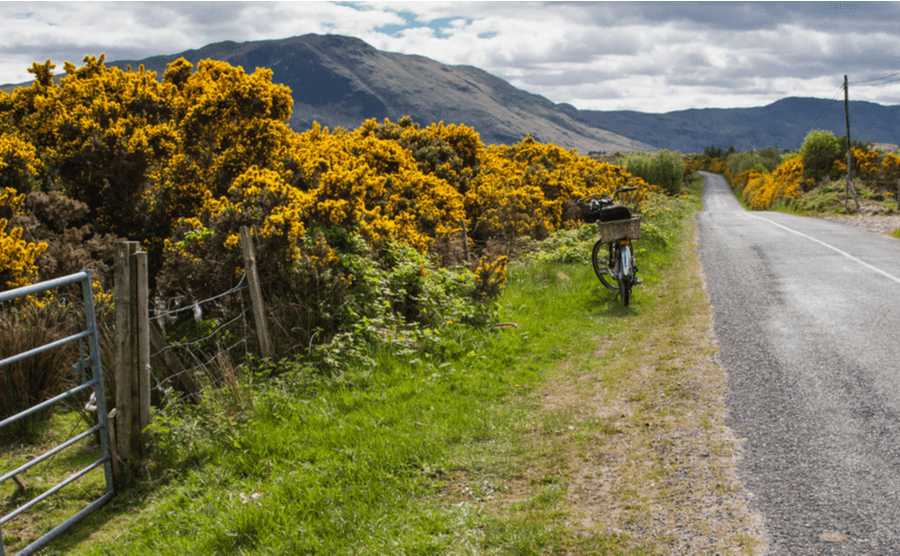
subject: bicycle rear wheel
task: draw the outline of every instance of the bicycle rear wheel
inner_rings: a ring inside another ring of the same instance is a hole
[[[610,257],[609,249],[610,247],[608,243],[598,240],[593,246],[591,259],[593,268],[602,285],[609,289],[617,290],[618,286],[613,276],[610,271],[609,265]],[[606,250],[601,249],[603,246],[607,246]]]
[[[620,250],[620,258],[619,273],[617,277],[618,288],[623,307],[629,307],[631,290],[634,280],[632,252],[630,245],[624,245]]]

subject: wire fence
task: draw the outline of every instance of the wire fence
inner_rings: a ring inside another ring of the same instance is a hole
[[[211,386],[221,386],[226,379],[214,371],[224,355],[231,363],[244,364],[250,359],[251,348],[249,342],[251,327],[247,319],[252,308],[244,297],[249,288],[245,271],[237,285],[220,294],[179,307],[152,309],[149,319],[166,337],[165,331],[173,325],[181,324],[180,328],[188,330],[178,342],[166,343],[160,348],[151,352],[151,360],[162,361],[169,359],[169,365],[151,365],[152,388],[160,395],[165,395],[187,379],[194,382],[198,376],[207,378]],[[175,403],[195,396],[197,392],[183,391],[174,398]],[[173,357],[178,361],[174,370],[171,361]]]

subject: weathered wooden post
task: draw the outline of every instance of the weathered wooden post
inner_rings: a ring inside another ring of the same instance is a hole
[[[462,226],[463,238],[463,245],[465,260],[467,266],[469,264],[470,256],[468,244],[467,226],[464,218],[461,222]]]
[[[134,254],[136,273],[137,345],[138,349],[137,359],[138,381],[137,388],[139,408],[138,413],[138,433],[142,436],[144,430],[150,423],[150,338],[148,264],[148,255],[146,251],[140,251]],[[142,458],[146,456],[144,452],[145,443],[141,440],[139,452]]]
[[[264,305],[256,265],[255,252],[250,229],[243,225],[240,230],[241,236],[242,251],[249,285],[253,312],[261,353],[264,358],[273,358],[274,352],[268,332]]]
[[[149,302],[146,252],[138,252],[139,242],[119,242],[115,249],[115,283],[114,287],[116,308],[115,360],[116,398],[115,433],[117,456],[126,464],[134,458],[144,456],[141,432],[149,423],[150,388]]]
[[[124,461],[129,460],[133,451],[131,438],[133,406],[132,388],[136,386],[132,373],[136,368],[136,348],[133,344],[132,330],[136,327],[136,312],[132,310],[137,305],[133,303],[132,288],[132,273],[131,260],[138,247],[137,242],[121,242],[116,244],[114,261],[115,275],[114,289],[115,293],[116,315],[115,345],[116,407],[116,426],[117,456]]]

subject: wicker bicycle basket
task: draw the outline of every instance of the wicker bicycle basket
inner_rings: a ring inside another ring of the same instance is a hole
[[[639,215],[630,219],[604,222],[597,222],[600,233],[601,240],[605,242],[610,242],[625,238],[636,239],[640,239],[640,228],[641,216]]]

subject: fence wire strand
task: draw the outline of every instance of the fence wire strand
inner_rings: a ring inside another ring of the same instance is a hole
[[[172,388],[181,377],[188,376],[194,378],[199,376],[208,380],[210,385],[221,385],[226,380],[221,376],[215,376],[217,361],[225,354],[233,361],[232,352],[242,345],[244,349],[243,360],[248,357],[247,338],[249,329],[246,315],[253,308],[245,305],[241,292],[249,288],[245,271],[237,285],[222,293],[203,300],[199,300],[189,305],[169,310],[156,310],[151,320],[169,319],[189,310],[197,311],[197,308],[230,295],[237,294],[240,311],[221,324],[217,324],[212,331],[200,337],[178,343],[167,344],[150,356],[155,359],[170,351],[183,368],[177,372],[160,377],[158,372],[150,373],[155,384],[154,389],[163,393]],[[236,329],[233,337],[237,339],[225,348],[216,340],[214,345],[209,345],[215,338]],[[195,396],[198,392],[186,392],[173,399],[176,404]],[[205,343],[209,349],[201,349]]]

